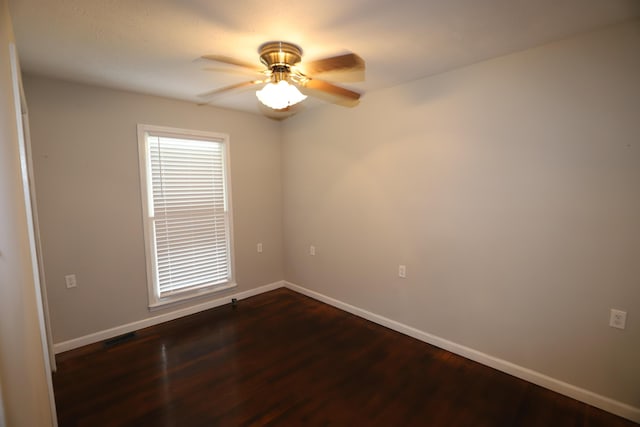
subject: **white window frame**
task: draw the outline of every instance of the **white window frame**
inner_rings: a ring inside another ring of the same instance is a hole
[[[176,303],[200,297],[231,288],[236,287],[235,276],[233,225],[233,217],[232,213],[229,150],[229,136],[226,134],[166,127],[143,124],[137,124],[141,197],[143,209],[144,232],[149,309],[152,310]],[[156,262],[156,246],[154,228],[154,218],[150,215],[153,210],[151,163],[149,144],[147,135],[170,137],[184,139],[192,139],[216,142],[223,144],[223,163],[225,186],[224,186],[227,221],[227,237],[229,242],[230,276],[226,282],[204,287],[182,291],[168,296],[160,297]]]

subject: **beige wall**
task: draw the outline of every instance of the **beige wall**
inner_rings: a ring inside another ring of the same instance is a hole
[[[640,63],[640,22],[636,21],[366,95],[360,106],[352,110],[328,107],[294,117],[284,122],[283,159],[285,245],[285,278],[291,282],[446,339],[640,408]],[[609,308],[627,309],[629,316],[625,332],[608,327]],[[407,264],[407,279],[397,278],[398,264]],[[309,244],[317,247],[317,256],[308,256]]]
[[[226,133],[230,135],[230,152],[237,288],[213,295],[212,299],[253,288],[283,279],[282,246],[282,209],[279,123],[255,115],[212,108],[179,101],[94,87],[25,75],[25,89],[30,108],[31,134],[45,268],[54,342],[61,342],[185,307],[181,305],[151,313],[148,309],[136,129],[138,123]],[[64,278],[65,274],[77,274],[78,288],[66,289]],[[264,253],[256,253],[256,242],[263,242]]]
[[[16,94],[13,88],[9,46],[14,40],[6,0],[0,0],[0,376],[2,380],[0,387],[0,424],[15,427],[37,427],[53,425],[49,396],[48,375],[42,343],[36,291],[37,279],[34,275],[32,254],[30,244],[28,215],[25,204],[25,189],[23,183],[18,138],[18,124],[15,104]]]

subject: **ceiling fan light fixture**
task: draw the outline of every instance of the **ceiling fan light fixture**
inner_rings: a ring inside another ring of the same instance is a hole
[[[200,95],[210,101],[215,96],[228,91],[255,85],[266,85],[260,90],[256,91],[256,95],[261,104],[268,108],[262,108],[262,112],[269,116],[268,109],[278,112],[288,112],[289,108],[303,102],[308,95],[320,98],[331,103],[347,107],[354,107],[359,103],[360,93],[332,83],[324,79],[333,80],[337,79],[351,82],[364,81],[365,61],[354,53],[347,53],[308,62],[301,66],[297,65],[302,61],[302,49],[297,45],[282,41],[270,41],[259,46],[258,53],[265,68],[259,69],[251,63],[221,55],[206,55],[201,58],[209,60],[241,67],[253,73],[258,73],[262,75],[261,79],[248,81],[220,88]],[[317,79],[309,74],[324,74],[324,78]],[[303,90],[304,94],[298,90]]]
[[[256,95],[260,102],[271,109],[277,110],[284,109],[303,101],[308,97],[304,95],[294,86],[290,84],[285,80],[281,80],[276,83],[268,83],[265,87],[260,90],[256,91]]]

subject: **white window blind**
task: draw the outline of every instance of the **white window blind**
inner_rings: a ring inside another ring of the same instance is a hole
[[[157,303],[200,290],[208,290],[227,285],[232,281],[230,228],[226,176],[226,145],[224,140],[198,137],[146,130],[144,134],[146,156],[147,212],[149,245],[147,257],[152,259],[151,272],[153,279],[153,292],[151,304]]]

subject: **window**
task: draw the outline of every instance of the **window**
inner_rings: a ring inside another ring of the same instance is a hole
[[[228,175],[228,137],[224,135],[143,125],[138,125],[138,136],[146,254],[149,298],[149,308],[233,287],[232,236]]]

